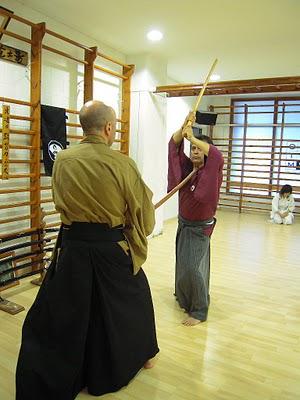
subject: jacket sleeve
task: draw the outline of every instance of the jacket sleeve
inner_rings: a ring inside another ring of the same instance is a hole
[[[272,215],[273,215],[279,211],[279,196],[280,195],[276,194],[273,199],[272,202]]]
[[[290,195],[289,202],[288,210],[289,212],[293,212],[295,208],[295,203],[293,195]]]
[[[181,182],[184,178],[192,169],[192,164],[189,158],[185,155],[184,150],[184,141],[182,141],[180,145],[176,145],[172,137],[169,142],[168,157],[168,187],[167,191],[170,191]]]
[[[146,185],[137,169],[135,163],[131,160],[128,173],[125,193],[126,202],[127,206],[125,216],[125,226],[124,233],[127,239],[133,261],[135,274],[145,261],[147,257],[147,236],[151,234],[155,225],[155,219],[154,206],[152,202],[152,198],[153,194],[150,189]]]

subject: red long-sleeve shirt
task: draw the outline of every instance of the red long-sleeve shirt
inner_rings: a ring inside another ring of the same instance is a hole
[[[219,198],[219,193],[222,182],[223,175],[222,173],[224,161],[221,153],[214,145],[210,145],[209,152],[204,166],[200,168],[187,184],[179,190],[179,214],[185,219],[192,221],[201,221],[213,218],[215,214]],[[185,155],[183,142],[177,147],[172,137],[169,143],[169,152],[168,187],[168,191],[172,190],[179,183],[192,171],[193,165],[190,159]]]

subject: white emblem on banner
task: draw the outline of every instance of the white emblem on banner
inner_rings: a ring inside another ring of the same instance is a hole
[[[48,152],[49,156],[52,161],[55,161],[57,155],[62,149],[63,151],[63,147],[58,141],[54,140],[51,140],[48,144]]]

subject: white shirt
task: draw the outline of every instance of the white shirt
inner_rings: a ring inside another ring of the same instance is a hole
[[[280,212],[280,213],[287,212],[291,213],[293,212],[295,208],[295,204],[293,195],[291,194],[287,197],[286,198],[282,197],[281,198],[279,192],[278,194],[277,192],[272,201],[272,208],[271,217],[273,218],[275,214],[275,213]]]

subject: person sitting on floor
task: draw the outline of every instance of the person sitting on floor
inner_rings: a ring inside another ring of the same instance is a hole
[[[285,185],[281,188],[280,192],[275,195],[272,201],[272,207],[271,216],[272,222],[278,224],[282,224],[289,225],[293,223],[294,219],[293,212],[295,208],[294,196],[293,198],[292,191],[293,189],[291,185]]]

